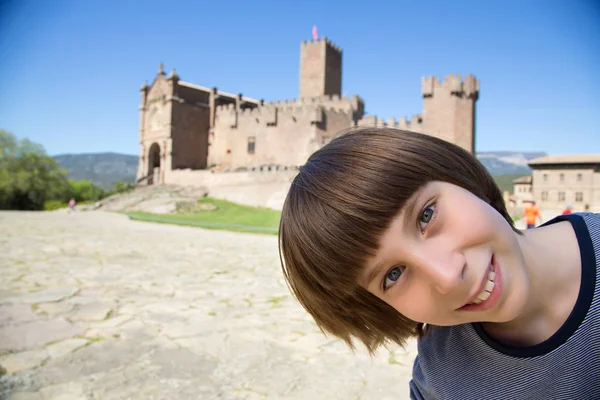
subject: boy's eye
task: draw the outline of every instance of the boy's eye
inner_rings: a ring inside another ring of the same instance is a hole
[[[431,205],[426,208],[425,208],[420,216],[419,221],[419,225],[422,231],[425,227],[432,219],[435,213],[435,205]]]
[[[388,289],[390,287],[399,279],[401,275],[404,270],[404,267],[395,267],[391,269],[390,269],[386,275],[386,276],[383,283],[383,289],[384,291]]]

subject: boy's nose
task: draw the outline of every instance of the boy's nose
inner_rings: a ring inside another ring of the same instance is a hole
[[[464,279],[465,274],[466,264],[464,257],[457,253],[447,253],[444,255],[440,254],[436,257],[427,257],[423,262],[423,270],[430,280],[433,287],[441,294],[446,294],[452,291],[461,284]]]

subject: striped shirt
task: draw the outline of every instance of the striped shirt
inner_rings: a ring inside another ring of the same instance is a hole
[[[581,254],[582,272],[580,291],[574,307],[567,320],[556,333],[547,340],[534,346],[522,348],[510,348],[502,345],[490,338],[478,323],[446,327],[435,327],[420,341],[413,371],[413,379],[410,383],[410,394],[412,399],[545,399],[600,399],[600,214],[586,213],[577,213],[558,217],[543,225],[569,220],[575,230]]]

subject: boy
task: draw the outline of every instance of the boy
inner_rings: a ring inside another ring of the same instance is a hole
[[[356,128],[333,140],[310,157],[293,181],[282,212],[279,243],[284,275],[293,293],[323,331],[338,337],[352,347],[356,338],[372,352],[389,341],[403,345],[409,337],[419,337],[419,354],[414,364],[411,397],[416,399],[559,398],[591,399],[600,397],[600,289],[597,260],[600,255],[600,216],[587,213],[559,217],[534,230],[518,231],[508,213],[500,191],[484,167],[469,152],[433,136],[382,128]]]

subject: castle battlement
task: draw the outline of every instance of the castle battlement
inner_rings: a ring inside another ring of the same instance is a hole
[[[256,112],[265,108],[276,108],[282,111],[299,110],[295,112],[302,112],[301,109],[306,108],[311,108],[315,106],[320,106],[326,109],[333,109],[347,111],[355,111],[364,107],[364,102],[359,96],[355,95],[350,97],[346,95],[333,95],[327,95],[316,97],[293,98],[270,102],[266,102],[261,106],[239,110],[240,114]],[[232,103],[216,106],[215,111],[220,114],[227,112],[235,112],[237,109],[235,104]]]
[[[387,120],[373,115],[363,117],[363,118],[357,121],[357,126],[384,127],[395,128],[399,129],[417,131],[417,132],[421,131],[422,123],[422,114],[416,114],[410,118],[410,119],[404,116],[396,120],[396,118],[388,118]]]
[[[327,104],[333,107],[340,106],[352,105],[352,103],[358,101],[363,101],[359,97],[355,95],[349,98],[347,95],[341,95],[333,94],[331,95],[326,95],[315,97],[307,97],[287,99],[279,101],[275,101],[266,103],[264,104],[270,104],[278,107],[282,106],[299,105],[312,105],[316,104],[323,105]]]
[[[301,46],[303,47],[310,46],[316,44],[324,43],[340,54],[343,52],[341,48],[329,40],[325,37],[320,37],[319,39],[315,40],[314,39],[310,40],[306,40],[301,42]]]
[[[216,107],[216,115],[218,118],[218,123],[235,129],[241,123],[251,120],[255,123],[262,122],[268,125],[276,125],[278,120],[278,116],[285,116],[314,123],[322,122],[323,118],[323,113],[333,114],[347,117],[351,122],[355,115],[355,110],[351,107],[351,103],[347,100],[347,107],[343,108],[317,102],[285,101],[270,103],[255,108],[237,109],[234,104],[221,105]]]
[[[463,82],[460,74],[448,74],[442,82],[436,76],[422,77],[422,93],[424,97],[433,97],[436,91],[446,91],[455,95],[471,97],[476,99],[478,97],[479,89],[479,81],[472,75],[467,75]]]

